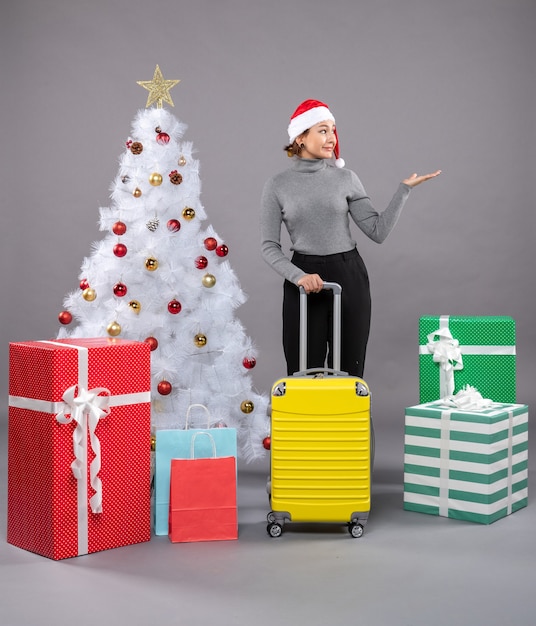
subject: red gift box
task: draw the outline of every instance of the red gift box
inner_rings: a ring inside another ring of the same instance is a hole
[[[147,343],[107,338],[92,338],[10,343],[8,448],[8,504],[7,541],[16,546],[53,559],[61,559],[150,540],[150,347]]]

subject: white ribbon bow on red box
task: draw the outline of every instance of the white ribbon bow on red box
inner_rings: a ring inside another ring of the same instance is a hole
[[[66,424],[75,421],[76,426],[73,432],[73,449],[75,458],[71,465],[74,477],[79,481],[86,481],[87,455],[87,434],[88,429],[91,449],[95,456],[90,465],[90,485],[95,492],[89,501],[90,506],[93,513],[102,513],[102,482],[98,475],[101,467],[101,452],[100,443],[95,431],[99,420],[110,414],[109,404],[110,392],[107,388],[98,388],[87,390],[74,384],[64,392],[62,398],[67,406],[56,415],[56,419],[59,423]]]

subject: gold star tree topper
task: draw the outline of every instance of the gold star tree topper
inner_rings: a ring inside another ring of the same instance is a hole
[[[181,80],[165,80],[158,65],[156,67],[152,81],[137,81],[137,84],[148,90],[149,94],[147,99],[146,108],[149,108],[153,103],[157,102],[157,108],[162,108],[162,102],[164,101],[172,106],[175,106],[169,93],[170,89],[177,85]]]

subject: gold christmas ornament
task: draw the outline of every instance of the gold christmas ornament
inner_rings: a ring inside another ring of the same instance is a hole
[[[190,220],[194,219],[195,215],[195,211],[193,208],[189,207],[185,207],[182,212],[183,219]]]
[[[242,412],[246,414],[248,414],[252,413],[254,409],[254,405],[252,401],[248,400],[246,400],[242,402],[240,407]]]
[[[156,102],[158,108],[162,108],[162,102],[164,101],[172,106],[175,106],[169,93],[170,89],[177,85],[181,80],[165,80],[158,65],[156,67],[152,81],[137,81],[137,84],[149,91],[149,94],[147,99],[146,108],[149,108],[152,104]]]
[[[95,300],[97,296],[96,292],[94,289],[90,288],[85,288],[82,293],[82,297],[87,301],[90,302]]]
[[[199,333],[195,335],[194,340],[194,344],[198,347],[203,347],[205,346],[207,342],[207,338],[204,334],[200,333]]]
[[[211,288],[216,284],[216,280],[215,276],[209,273],[206,273],[202,278],[202,282],[203,286],[207,288]]]
[[[141,197],[142,193],[141,188],[140,190],[137,186],[132,193],[133,193],[133,196],[137,198]]]
[[[153,186],[158,186],[162,184],[163,179],[162,175],[157,172],[154,172],[150,174],[149,179],[149,183]]]
[[[129,307],[137,314],[139,314],[141,310],[141,305],[139,301],[135,300],[131,300],[129,303]]]
[[[148,271],[154,271],[158,268],[159,264],[157,259],[153,257],[150,257],[145,260],[145,266]]]
[[[187,162],[186,158],[182,155],[181,155],[178,161],[178,165],[182,167],[183,166],[185,166]]]
[[[156,450],[156,436],[155,434],[151,434],[150,441],[150,448],[152,452],[155,452]]]
[[[120,324],[116,321],[110,323],[107,327],[107,331],[110,336],[114,337],[118,336],[121,332],[121,328]]]

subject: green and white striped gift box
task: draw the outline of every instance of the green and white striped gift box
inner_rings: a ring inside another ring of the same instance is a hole
[[[496,402],[516,403],[516,328],[514,319],[507,316],[462,316],[442,315],[440,316],[422,316],[419,321],[419,367],[420,403],[431,402],[455,393],[468,384],[477,388],[484,398],[488,398]],[[443,360],[449,357],[455,359],[455,367],[449,367],[449,363]],[[440,335],[446,331],[453,339]]]
[[[424,513],[480,523],[489,524],[526,506],[528,498],[528,405],[492,403],[490,408],[474,411],[453,409],[440,400],[407,408],[405,414],[404,467],[404,510]]]

